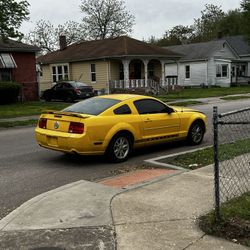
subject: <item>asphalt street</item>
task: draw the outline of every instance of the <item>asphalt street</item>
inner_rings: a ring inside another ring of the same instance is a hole
[[[87,180],[91,181],[101,179],[112,175],[114,170],[130,167],[134,165],[143,164],[143,160],[151,158],[183,151],[191,148],[184,143],[168,144],[136,151],[132,157],[125,163],[119,164],[108,164],[103,157],[85,157],[69,156],[56,152],[40,148],[36,143],[34,137],[34,128],[31,127],[27,128],[20,128],[4,130],[0,130],[0,188],[1,192],[0,207],[0,219],[11,211],[26,201],[42,193],[72,182],[80,180]],[[250,106],[250,100],[241,100],[239,101],[222,102],[214,104],[209,104],[191,107],[202,111],[207,115],[208,123],[208,130],[203,142],[200,147],[212,144],[212,109],[215,104],[219,107],[219,112],[226,112]]]

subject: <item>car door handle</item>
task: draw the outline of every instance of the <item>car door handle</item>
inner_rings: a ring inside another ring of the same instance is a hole
[[[148,118],[144,121],[147,122],[151,122],[153,121],[149,118]]]

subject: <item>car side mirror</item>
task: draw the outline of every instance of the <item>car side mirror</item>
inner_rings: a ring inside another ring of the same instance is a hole
[[[170,107],[166,107],[166,113],[170,114],[174,112],[174,109]]]

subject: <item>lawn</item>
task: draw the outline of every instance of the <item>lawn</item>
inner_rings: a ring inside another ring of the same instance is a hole
[[[161,162],[190,169],[194,169],[213,164],[214,160],[213,147],[210,147],[203,149],[192,152],[191,153],[181,154],[173,157],[167,158],[160,160]],[[220,161],[223,161],[228,160],[240,155],[250,152],[250,139],[243,139],[245,140],[240,140],[233,143],[230,143],[219,145],[219,152],[223,152],[224,153],[219,155]]]
[[[157,96],[159,98],[164,101],[170,101],[174,99],[194,99],[199,98],[214,97],[230,95],[250,93],[250,86],[243,86],[241,87],[233,87],[227,88],[213,87],[205,89],[203,88],[196,88],[184,89],[177,92],[170,93],[165,95],[161,95]]]
[[[228,202],[223,204],[221,208],[221,220],[218,224],[215,219],[215,214],[213,210],[208,214],[200,218],[200,222],[199,224],[201,228],[205,233],[216,236],[225,238],[234,242],[242,244],[250,247],[250,227],[249,229],[250,221],[250,193],[248,192],[243,195]]]
[[[46,110],[60,110],[70,105],[69,103],[49,102],[41,102],[37,101],[39,102],[33,102],[19,103],[4,105],[0,105],[0,119],[3,118],[10,118],[23,116],[38,115],[43,111]]]

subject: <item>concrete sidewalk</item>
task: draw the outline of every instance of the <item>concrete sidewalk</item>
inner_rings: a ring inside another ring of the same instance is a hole
[[[178,171],[174,174],[168,174],[136,186],[124,188],[114,188],[98,183],[83,181],[76,182],[59,188],[38,196],[29,201],[0,221],[0,249],[43,249],[82,249],[114,249],[123,250],[188,249],[228,249],[250,249],[222,239],[205,235],[197,226],[197,218],[213,208],[213,184],[212,165],[198,170],[187,172]]]

